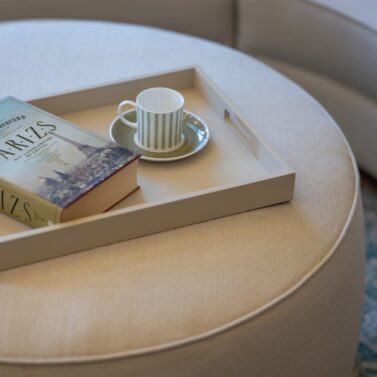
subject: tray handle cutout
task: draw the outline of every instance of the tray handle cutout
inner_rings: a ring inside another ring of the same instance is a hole
[[[286,171],[286,167],[282,166],[282,162],[275,155],[270,148],[260,142],[258,138],[242,119],[233,112],[226,108],[223,111],[223,116],[226,123],[233,131],[243,145],[247,148],[269,173],[274,174],[282,174]]]
[[[252,153],[258,155],[259,144],[255,137],[252,133],[237,115],[236,115],[229,110],[225,108],[223,112],[223,116],[225,121],[235,133],[239,139]]]

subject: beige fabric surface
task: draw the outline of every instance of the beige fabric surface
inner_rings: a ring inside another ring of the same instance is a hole
[[[336,252],[314,276],[301,286],[299,290],[278,305],[270,309],[212,336],[207,336],[197,342],[189,342],[185,345],[166,349],[136,357],[120,354],[105,358],[92,358],[84,362],[68,360],[52,361],[42,364],[13,364],[1,363],[0,370],[6,377],[45,377],[50,376],[101,377],[105,376],[120,377],[137,377],[142,376],[165,377],[188,377],[192,376],[225,377],[248,377],[253,376],[286,377],[339,377],[350,376],[354,358],[356,341],[359,333],[360,309],[362,300],[364,259],[362,252],[356,252],[362,242],[362,213],[359,201],[356,212],[348,229],[338,245]]]
[[[377,177],[377,113],[377,102],[372,100],[358,92],[351,89],[335,81],[323,76],[296,66],[272,59],[261,55],[259,58],[303,87],[316,98],[318,99],[341,127],[350,143],[351,147],[364,171],[375,177]]]
[[[244,51],[260,57],[304,87],[321,102],[324,107],[331,113],[344,131],[350,142],[361,168],[377,178],[377,129],[376,125],[377,97],[377,23],[377,3],[372,0],[353,1],[349,0],[269,0],[265,1],[255,0],[240,0],[238,9],[239,21],[238,46]]]
[[[348,17],[352,22],[357,22],[362,24],[368,28],[373,29],[377,32],[377,6],[375,0],[363,0],[359,1],[349,0],[303,0],[323,7],[336,12],[340,15],[344,17]]]
[[[340,82],[356,90],[373,99],[377,100],[377,35],[376,23],[377,17],[377,2],[368,0],[356,1],[352,7],[350,1],[326,0],[240,0],[238,8],[238,34],[237,47],[248,53],[263,55],[295,65],[322,74]],[[358,12],[353,11],[357,6]]]
[[[197,375],[220,376],[249,376],[251,372],[261,376],[342,376],[350,369],[356,346],[362,295],[362,229],[355,166],[341,133],[325,111],[299,87],[258,61],[231,49],[193,38],[146,28],[87,22],[17,22],[0,25],[0,69],[8,74],[1,76],[0,95],[11,94],[26,99],[50,93],[190,64],[199,64],[251,122],[297,172],[296,196],[292,202],[154,235],[0,273],[0,368],[6,376],[37,375],[56,375],[76,370],[77,376],[119,376],[180,376]],[[117,358],[99,364],[93,363],[112,354]],[[48,362],[68,362],[58,367],[46,367]],[[353,218],[352,207],[357,208],[357,216]]]
[[[0,20],[55,18],[62,19],[93,19],[149,25],[178,31],[214,40],[226,44],[232,44],[234,40],[234,0],[136,0],[42,0],[11,0],[0,3]]]

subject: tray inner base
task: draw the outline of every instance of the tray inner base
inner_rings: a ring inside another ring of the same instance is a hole
[[[138,173],[138,181],[141,187],[138,191],[116,205],[113,209],[116,209],[167,198],[186,193],[228,184],[264,178],[270,176],[254,156],[240,141],[222,119],[209,106],[199,92],[193,88],[180,91],[185,96],[185,108],[200,116],[208,125],[210,132],[210,139],[206,147],[195,155],[183,160],[165,163],[160,163],[140,161]],[[100,134],[108,138],[108,126],[116,116],[117,104],[61,115],[59,115],[72,123]],[[3,214],[0,214],[0,236],[6,235],[30,229],[25,225]]]

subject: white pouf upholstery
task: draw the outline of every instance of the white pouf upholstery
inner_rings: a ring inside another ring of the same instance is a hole
[[[358,338],[363,286],[363,241],[362,218],[355,162],[342,134],[327,113],[302,89],[258,61],[234,50],[210,42],[149,28],[97,22],[44,21],[7,23],[0,25],[0,42],[1,96],[10,94],[26,99],[51,93],[176,67],[199,64],[259,131],[297,172],[295,199],[291,202],[108,246],[0,273],[0,376],[136,376],[238,376],[343,377],[351,373]]]

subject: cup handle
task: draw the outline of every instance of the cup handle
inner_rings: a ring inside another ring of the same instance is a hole
[[[131,127],[136,128],[137,128],[137,122],[133,122],[128,120],[124,117],[125,112],[123,112],[123,108],[125,105],[129,105],[135,108],[136,110],[137,105],[134,101],[126,100],[120,103],[118,107],[118,115],[121,121],[125,124]]]

